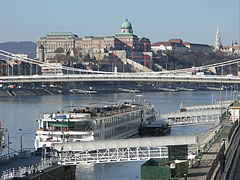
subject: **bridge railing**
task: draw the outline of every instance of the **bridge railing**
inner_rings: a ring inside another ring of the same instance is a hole
[[[132,161],[147,160],[154,157],[157,158],[167,158],[168,156],[168,148],[166,147],[151,148],[147,147],[137,147],[135,148],[131,148],[111,149],[99,150],[95,151],[75,152],[64,152],[56,153],[55,156],[58,160],[59,164],[67,165],[83,163],[83,162],[88,163],[100,163],[115,162]]]

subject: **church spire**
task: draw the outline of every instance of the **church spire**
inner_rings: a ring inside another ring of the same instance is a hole
[[[216,43],[215,50],[218,50],[222,47],[221,38],[219,30],[219,26],[217,24],[217,28],[216,39]]]

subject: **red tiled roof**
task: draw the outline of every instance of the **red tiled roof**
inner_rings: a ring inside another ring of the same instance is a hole
[[[233,46],[233,49],[236,50],[240,50],[240,46]]]
[[[157,43],[153,43],[152,46],[161,46],[159,45],[168,46],[172,46],[170,42],[155,42]]]
[[[183,42],[182,44],[186,46],[186,45],[190,45],[190,43],[188,42]]]
[[[178,43],[182,43],[182,40],[180,39],[171,39],[167,42]]]
[[[226,50],[228,50],[233,47],[231,46],[223,46],[219,49]]]

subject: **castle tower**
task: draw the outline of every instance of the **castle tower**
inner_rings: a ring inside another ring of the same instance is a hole
[[[41,44],[39,48],[39,60],[40,62],[44,62],[45,61],[44,52],[44,48],[42,44]]]
[[[218,50],[222,47],[221,38],[218,25],[217,26],[217,30],[216,37],[216,41],[215,50]]]

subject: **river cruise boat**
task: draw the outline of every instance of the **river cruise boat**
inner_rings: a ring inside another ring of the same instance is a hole
[[[146,124],[150,124],[156,121],[154,106],[151,104],[144,103],[144,104],[137,103],[130,101],[119,101],[116,103],[99,105],[88,107],[83,108],[69,107],[71,109],[67,111],[63,110],[55,113],[45,114],[38,120],[39,128],[36,133],[35,144],[35,148],[37,149],[45,147],[50,148],[52,143],[72,142],[89,141],[124,138],[127,138],[134,135],[138,133],[138,129],[141,125]]]

